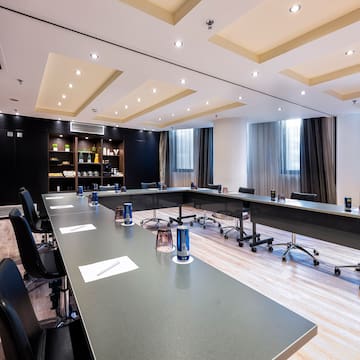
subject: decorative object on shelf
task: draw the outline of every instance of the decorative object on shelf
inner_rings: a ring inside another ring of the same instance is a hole
[[[79,157],[79,163],[83,163],[84,162],[83,153],[80,152]]]
[[[96,145],[94,144],[91,149],[93,153],[96,153],[97,149],[96,150]]]
[[[58,144],[57,143],[53,143],[52,146],[52,150],[54,151],[58,151]]]
[[[91,156],[91,155],[92,154],[88,153],[87,158],[87,162],[90,163],[91,163],[91,159],[92,161]]]
[[[94,163],[100,163],[99,156],[99,154],[97,153],[95,154]]]
[[[117,156],[119,152],[119,149],[113,149],[114,156],[115,154]]]
[[[103,155],[105,155],[106,157],[107,153],[107,149],[104,145],[103,150]]]
[[[65,152],[70,152],[70,144],[65,144]]]
[[[62,160],[61,165],[70,165],[70,161],[63,161]]]

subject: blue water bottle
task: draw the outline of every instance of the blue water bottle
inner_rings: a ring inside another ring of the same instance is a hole
[[[177,231],[177,259],[181,261],[185,261],[189,260],[190,253],[190,249],[189,242],[190,244],[189,237],[189,230],[187,226],[178,226]]]
[[[98,195],[97,191],[93,191],[92,193],[91,200],[91,205],[93,206],[97,206],[98,204]]]
[[[123,209],[124,224],[129,225],[133,224],[132,223],[132,203],[128,202],[130,203],[124,203],[123,205],[124,211]]]
[[[117,183],[115,183],[114,186],[115,193],[119,193],[119,184]]]
[[[77,195],[81,197],[83,196],[83,186],[79,185],[78,188]]]

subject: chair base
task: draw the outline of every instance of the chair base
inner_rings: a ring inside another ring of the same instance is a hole
[[[157,227],[159,227],[161,222],[166,222],[168,227],[170,227],[170,222],[164,219],[154,217],[152,218],[143,219],[140,223],[141,226],[143,226],[151,222],[155,222]]]
[[[357,271],[360,271],[360,263],[352,265],[343,265],[335,266],[334,270],[334,274],[337,276],[338,276],[342,273],[341,272],[340,268],[354,268],[356,272]]]
[[[217,224],[217,225],[220,229],[221,225],[215,218],[204,215],[196,218],[196,222],[204,228],[202,229],[205,229],[208,222],[211,224]]]

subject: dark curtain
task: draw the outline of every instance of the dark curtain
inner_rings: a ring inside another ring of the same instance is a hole
[[[170,169],[169,148],[169,133],[168,131],[164,131],[160,133],[159,150],[159,158],[160,178],[160,182],[167,185],[170,185]]]
[[[200,129],[199,138],[199,151],[198,174],[198,187],[207,187],[207,185],[213,183],[213,128],[204,128]]]
[[[336,118],[332,117],[326,118],[326,117],[321,118],[304,119],[301,130],[300,142],[300,186],[302,192],[315,193],[318,195],[318,201],[328,203],[336,203],[336,166],[335,162],[336,156]]]

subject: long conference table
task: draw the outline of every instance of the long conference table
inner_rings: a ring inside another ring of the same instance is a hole
[[[89,206],[87,197],[79,197],[74,194],[59,193],[43,194],[43,200],[53,228],[93,355],[95,359],[132,359],[136,360],[155,359],[207,359],[244,359],[249,360],[286,359],[317,334],[317,326],[313,323],[196,258],[189,264],[177,264],[171,260],[176,253],[158,253],[155,248],[155,236],[150,232],[136,225],[127,227],[114,222],[114,208],[131,201],[135,210],[177,206],[190,203],[197,207],[240,216],[244,202],[250,202],[252,221],[358,248],[360,244],[360,218],[358,212],[346,213],[339,206],[290,200],[281,203],[273,202],[267,197],[240,194],[221,194],[209,189],[191,190],[187,188],[173,188],[165,191],[151,190],[129,190],[124,193],[104,192],[99,195],[101,205],[94,207]],[[137,266],[134,270],[85,282],[79,267],[126,256]],[[72,228],[72,233],[63,231]]]

